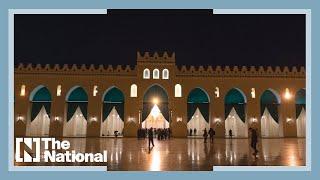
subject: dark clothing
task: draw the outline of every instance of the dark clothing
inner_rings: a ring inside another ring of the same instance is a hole
[[[231,139],[233,135],[232,134],[232,130],[230,128],[229,132],[229,136]]]
[[[204,138],[204,143],[208,142],[207,141],[208,134],[206,129],[205,128],[203,136]]]
[[[151,143],[153,147],[154,146],[153,135],[153,130],[151,129],[149,129],[148,132],[149,145],[149,149],[150,149],[150,145]]]
[[[213,143],[215,132],[211,127],[209,131],[210,139],[211,143]]]
[[[256,145],[257,147],[258,138],[257,131],[254,129],[252,129],[251,132],[251,146],[254,150],[256,154],[258,151]]]

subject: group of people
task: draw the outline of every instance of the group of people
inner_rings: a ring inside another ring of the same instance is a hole
[[[206,131],[208,130],[204,129],[203,138],[204,136],[204,143],[207,143],[207,139],[209,135],[210,137],[210,142],[213,143],[214,142],[215,130],[214,132],[213,128],[210,128],[208,132]]]
[[[153,142],[154,137],[157,137],[158,140],[163,140],[170,139],[172,133],[170,128],[166,128],[160,129],[162,128],[156,129],[152,128],[146,129],[148,128],[139,128],[137,131],[137,135],[138,139],[146,139],[144,138],[148,137],[149,150],[154,147],[154,140]]]

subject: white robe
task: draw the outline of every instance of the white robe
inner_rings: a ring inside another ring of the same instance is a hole
[[[34,136],[38,137],[49,136],[50,120],[50,119],[48,115],[44,106],[42,106],[38,114],[32,122],[31,121],[27,129],[27,136]]]
[[[296,121],[297,131],[297,137],[305,137],[306,135],[306,113],[304,108],[302,108],[302,109],[299,116],[298,117]]]
[[[232,132],[232,136],[235,137],[241,137],[243,138],[248,137],[248,128],[247,123],[242,121],[240,117],[238,115],[234,107],[233,107],[230,112],[225,121],[225,136],[228,137],[229,137],[229,131],[231,128]]]
[[[142,127],[145,128],[152,128],[156,129],[160,128],[161,129],[165,128],[169,128],[169,123],[165,118],[161,112],[157,105],[154,105],[150,113],[147,117],[142,123]]]
[[[197,108],[191,119],[187,124],[188,133],[188,135],[191,128],[192,130],[192,135],[201,136],[203,135],[205,129],[206,129],[208,133],[208,131],[210,127],[208,122],[206,121],[201,112],[199,109],[200,108]],[[194,134],[194,129],[197,129],[196,134]]]
[[[124,123],[121,119],[115,107],[113,107],[106,119],[102,122],[101,127],[101,136],[114,136],[114,132],[117,131],[119,132],[117,133],[122,133],[124,127]]]
[[[272,117],[267,108],[265,108],[264,112],[261,118],[261,136],[264,137],[281,137],[280,130],[280,126]]]
[[[67,122],[64,123],[63,134],[63,136],[68,137],[85,137],[87,132],[87,122],[81,111],[80,107],[77,107],[77,108],[71,119]]]

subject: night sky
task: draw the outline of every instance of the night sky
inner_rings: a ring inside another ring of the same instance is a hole
[[[136,65],[136,51],[164,52],[162,51],[176,52],[176,65],[214,65],[225,65],[286,66],[305,66],[305,15],[214,15],[211,10],[109,10],[107,15],[15,15],[15,64],[22,63],[61,64],[89,64]]]

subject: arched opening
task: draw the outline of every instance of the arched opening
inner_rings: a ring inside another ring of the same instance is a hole
[[[169,128],[169,120],[170,122],[169,116],[168,101],[168,97],[167,93],[161,86],[157,85],[153,85],[145,92],[143,100],[142,124],[142,128],[154,128],[158,129]]]
[[[180,84],[176,84],[175,87],[175,97],[182,97],[182,86]]]
[[[169,79],[169,70],[167,69],[163,69],[162,72],[162,79]]]
[[[100,135],[103,137],[108,136],[122,135],[124,126],[124,95],[121,90],[116,87],[113,87],[106,91],[104,96],[103,97],[103,109],[102,118],[101,131]]]
[[[159,69],[154,69],[153,72],[153,79],[159,79],[160,78],[159,75],[160,77]]]
[[[306,90],[304,89],[300,89],[296,94],[295,98],[296,106],[296,119],[297,133],[297,137],[305,137],[306,135]]]
[[[63,136],[68,137],[82,137],[86,136],[87,130],[87,113],[88,97],[86,92],[83,88],[79,86],[76,86],[69,90],[66,97],[67,109],[66,121],[64,125],[63,132]]]
[[[194,88],[189,94],[187,100],[187,112],[188,120],[187,124],[188,132],[189,135],[198,136],[202,136],[205,129],[207,130],[210,128],[209,123],[209,106],[210,100],[209,102],[209,97],[205,91],[203,89],[199,88]]]
[[[261,136],[264,137],[280,137],[281,135],[279,117],[279,112],[280,98],[276,91],[272,90],[273,89],[269,89],[265,91],[264,91],[262,95],[261,94],[260,102],[261,122]]]
[[[143,79],[150,79],[150,70],[146,68],[145,70],[144,68],[143,75]]]
[[[236,88],[231,88],[233,89],[229,90],[225,97],[224,102],[225,100],[225,136],[228,137],[248,137],[248,132],[246,118],[246,104],[247,102],[246,97],[242,91],[240,89]]]
[[[137,97],[137,85],[136,84],[132,84],[130,88],[130,97]]]
[[[40,85],[31,92],[29,99],[31,103],[31,114],[30,123],[27,127],[27,136],[38,136],[40,137],[45,136],[49,136],[50,120],[51,100],[52,102],[51,94],[49,90],[44,86]]]

